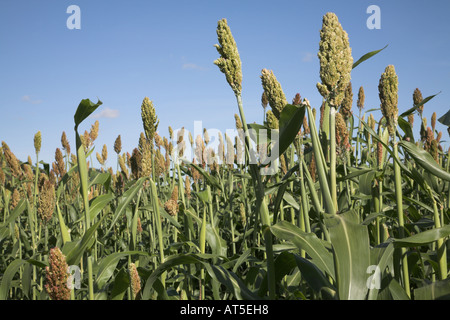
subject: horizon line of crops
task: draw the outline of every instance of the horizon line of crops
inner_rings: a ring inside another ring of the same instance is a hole
[[[214,63],[224,75],[236,98],[236,139],[219,134],[219,147],[212,148],[208,131],[184,141],[184,128],[176,135],[169,126],[169,138],[157,135],[159,122],[153,102],[147,97],[141,103],[142,130],[138,145],[131,153],[122,150],[120,134],[114,144],[118,168],[106,168],[108,150],[106,145],[95,156],[101,168],[93,168],[94,143],[99,133],[99,121],[81,135],[77,129],[102,103],[82,99],[74,115],[76,152],[72,154],[65,131],[61,137],[62,150],[57,147],[52,165],[38,161],[42,140],[40,132],[34,136],[35,160],[19,161],[3,140],[0,155],[0,250],[0,299],[58,300],[101,299],[170,299],[193,300],[250,299],[339,299],[343,300],[410,299],[449,299],[448,258],[450,183],[450,156],[441,146],[442,133],[436,130],[437,114],[433,113],[430,127],[423,115],[424,105],[436,95],[423,98],[419,88],[413,94],[413,108],[398,115],[398,78],[393,65],[387,66],[379,81],[380,107],[383,117],[376,122],[371,112],[379,109],[364,110],[364,87],[359,87],[357,100],[358,118],[353,111],[352,70],[385,48],[368,53],[354,63],[348,36],[334,13],[327,13],[323,18],[319,47],[320,80],[317,87],[324,100],[318,111],[297,93],[290,104],[272,70],[261,71],[263,124],[247,124],[242,96],[242,72],[240,55],[226,19],[219,20],[217,28],[219,58]],[[78,268],[80,283],[75,288],[67,285],[73,280],[67,271],[69,266]],[[420,118],[420,139],[416,140],[412,132],[415,112]],[[187,142],[194,151],[193,160],[185,158]],[[447,113],[438,120],[445,125],[450,125]],[[267,138],[261,142],[259,132],[268,132]]]

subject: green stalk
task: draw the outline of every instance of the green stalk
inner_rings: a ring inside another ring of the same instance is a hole
[[[329,117],[330,125],[330,191],[334,207],[337,211],[338,206],[337,201],[337,195],[336,172],[336,117],[336,109],[331,105],[330,112],[330,119]]]
[[[158,200],[158,196],[155,183],[154,183],[152,179],[150,179],[150,184],[152,200],[153,211],[155,216],[154,218],[156,221],[156,227],[158,235],[159,248],[160,258],[160,264],[164,263],[165,260],[164,253],[163,235],[162,230],[161,219]],[[165,271],[161,276],[161,281],[163,285],[164,287],[165,285],[165,281],[166,275]]]
[[[436,249],[439,267],[439,276],[440,280],[445,280],[447,277],[447,261],[446,246],[443,238],[436,240]],[[433,202],[434,219],[435,223],[435,228],[438,229],[442,226],[441,222],[441,218],[438,210],[437,203],[435,199],[432,194],[430,187],[428,185],[428,191],[429,195]]]
[[[259,209],[263,226],[270,227],[270,220],[268,207],[265,201],[264,185],[262,183],[260,174],[259,174],[254,153],[250,150],[250,136],[244,113],[241,94],[235,94],[241,119],[243,126],[245,137],[246,153],[251,162],[250,165],[250,171],[256,192],[257,202],[257,209]],[[263,227],[263,235],[265,240],[266,252],[267,256],[268,276],[269,298],[271,300],[275,299],[275,278],[274,261],[272,243],[272,234],[269,228]]]
[[[397,206],[397,211],[399,226],[399,239],[404,238],[405,234],[404,225],[403,202],[402,185],[402,179],[401,174],[400,167],[394,159],[394,169],[395,187],[395,191]],[[411,297],[409,278],[408,261],[407,262],[406,248],[401,248],[401,257],[402,263],[403,277],[403,285],[408,297]],[[398,154],[398,145],[395,141],[395,134],[392,139],[394,146],[394,154],[395,158],[399,159]]]

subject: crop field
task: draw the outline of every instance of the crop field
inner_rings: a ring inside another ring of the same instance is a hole
[[[450,160],[442,142],[447,133],[436,130],[437,123],[450,127],[450,113],[435,114],[427,121],[422,112],[436,95],[423,97],[420,88],[411,93],[411,108],[401,114],[398,109],[399,78],[393,65],[388,65],[379,78],[378,95],[382,117],[374,119],[374,109],[366,108],[364,88],[351,80],[351,70],[367,64],[386,47],[354,58],[347,34],[334,12],[323,15],[319,46],[320,78],[317,89],[322,98],[322,105],[312,106],[305,96],[286,97],[273,71],[264,68],[261,73],[263,123],[247,123],[242,95],[242,69],[238,46],[226,19],[218,20],[215,71],[222,74],[224,83],[236,97],[236,109],[228,115],[235,120],[237,137],[218,134],[218,146],[213,147],[207,129],[199,136],[170,128],[168,137],[159,135],[158,106],[148,97],[143,98],[141,107],[130,111],[141,115],[139,143],[133,150],[123,150],[120,131],[113,145],[97,145],[97,138],[102,135],[102,123],[89,118],[104,103],[87,99],[73,102],[73,121],[61,135],[61,145],[55,147],[55,160],[49,164],[40,159],[41,148],[46,142],[38,131],[32,138],[34,147],[27,159],[17,159],[13,146],[2,140],[0,153],[0,300],[410,300],[450,299],[448,247],[450,232]],[[115,169],[106,165],[108,159],[118,159]],[[81,123],[91,125],[90,130],[80,131]],[[75,145],[69,145],[68,137],[75,137]],[[420,128],[420,136],[413,134],[413,128]]]

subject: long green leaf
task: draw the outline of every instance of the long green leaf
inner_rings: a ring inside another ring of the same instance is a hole
[[[370,58],[383,50],[389,46],[387,44],[384,48],[370,52],[362,56],[359,60],[354,63],[352,69],[356,68],[358,65],[367,60]]]
[[[361,300],[365,299],[367,292],[367,269],[370,264],[370,254],[369,234],[366,226],[360,225],[355,223],[348,218],[342,215],[337,215],[324,220],[329,229],[330,237],[333,248],[336,273],[336,279],[340,300]]]
[[[425,150],[420,148],[415,144],[410,142],[404,141],[400,141],[399,144],[415,161],[418,164],[427,171],[433,174],[437,177],[446,181],[450,181],[450,174],[441,168],[436,162],[429,152]]]
[[[312,261],[320,270],[334,279],[335,277],[335,273],[333,265],[333,257],[331,252],[324,246],[322,241],[313,233],[306,233],[292,224],[286,221],[281,221],[269,228],[277,238],[293,242],[299,249],[303,250],[311,257]]]
[[[414,290],[414,296],[415,300],[450,300],[450,279],[446,279],[432,283],[426,286],[418,288]]]
[[[148,256],[149,254],[145,252],[137,251],[129,251],[125,252],[119,252],[113,253],[100,260],[96,278],[95,283],[99,289],[103,288],[104,286],[112,276],[120,259],[121,259],[130,255],[144,255]]]

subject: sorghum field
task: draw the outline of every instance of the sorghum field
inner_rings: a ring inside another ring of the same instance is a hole
[[[165,137],[158,136],[157,108],[147,96],[141,104],[142,129],[138,145],[132,150],[122,150],[120,131],[113,146],[96,146],[95,141],[101,130],[99,122],[93,123],[90,131],[78,132],[78,126],[103,103],[86,100],[74,102],[74,121],[61,136],[61,145],[56,147],[54,163],[46,164],[40,160],[41,134],[37,131],[28,159],[16,159],[13,146],[2,140],[0,156],[0,299],[5,300],[241,300],[326,300],[425,300],[450,298],[448,263],[450,190],[449,153],[440,145],[443,133],[436,130],[436,121],[449,126],[449,118],[434,113],[429,122],[422,115],[427,102],[435,96],[423,97],[419,89],[411,93],[411,109],[400,115],[398,111],[398,78],[394,66],[390,64],[380,76],[378,91],[383,118],[377,120],[364,106],[364,88],[351,83],[351,70],[384,49],[371,52],[357,60],[353,58],[348,37],[334,13],[327,13],[323,18],[319,48],[320,80],[316,87],[323,98],[322,106],[313,106],[298,94],[289,101],[272,71],[264,69],[261,74],[263,93],[261,100],[265,117],[264,124],[246,123],[241,95],[242,71],[238,49],[226,20],[218,21],[217,67],[236,96],[236,130],[241,134],[235,139],[220,136],[219,148],[212,150],[207,130],[201,136],[185,138],[182,130]],[[118,157],[117,168],[105,168],[107,157]],[[76,145],[69,146],[67,135],[76,136]],[[420,127],[420,136],[413,136],[413,125]],[[267,140],[257,140],[263,132],[269,133]],[[186,157],[188,147],[193,150],[191,158]],[[354,99],[358,108],[351,110]]]

